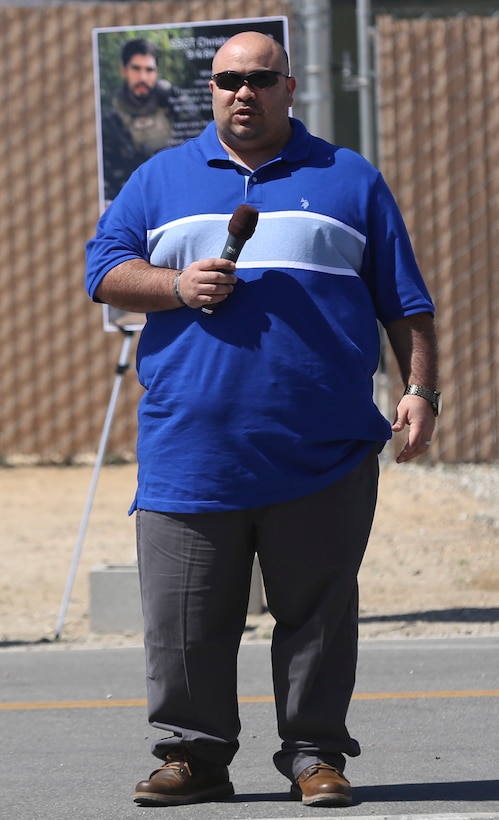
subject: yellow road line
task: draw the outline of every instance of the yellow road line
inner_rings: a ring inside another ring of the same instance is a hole
[[[104,700],[18,702],[12,702],[0,703],[0,711],[29,710],[71,709],[127,708],[132,707],[146,707],[146,699],[115,699],[109,698]],[[358,693],[353,695],[353,700],[359,701],[380,700],[395,700],[418,699],[499,697],[499,690],[451,690],[447,691],[424,691],[365,693]],[[272,703],[275,699],[270,695],[262,696],[239,696],[239,703]]]
[[[72,701],[58,701],[22,702],[0,703],[0,711],[23,710],[75,709],[94,709],[114,707],[143,707],[147,704],[145,699],[113,699],[109,698],[104,700]]]
[[[490,697],[499,697],[499,690],[451,690],[447,691],[425,691],[403,692],[379,693],[370,693],[354,694],[352,700],[374,700],[419,699],[444,698]]]

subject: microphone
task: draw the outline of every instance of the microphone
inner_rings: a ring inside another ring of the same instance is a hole
[[[253,235],[258,221],[259,213],[254,207],[245,204],[241,204],[235,210],[228,224],[228,236],[220,258],[230,260],[236,262],[246,241]],[[209,315],[213,314],[214,308],[205,306],[201,308],[202,312]]]

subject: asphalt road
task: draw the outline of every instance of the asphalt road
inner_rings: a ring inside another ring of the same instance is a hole
[[[230,770],[237,795],[231,801],[173,808],[140,808],[131,801],[135,783],[157,766],[148,749],[152,733],[146,718],[143,650],[134,648],[106,649],[79,649],[60,646],[0,650],[0,710],[1,732],[0,783],[0,817],[12,820],[82,820],[174,817],[179,820],[266,820],[308,817],[404,820],[499,820],[499,638],[469,638],[461,639],[361,641],[357,688],[350,712],[349,729],[362,745],[362,756],[349,762],[346,773],[354,788],[354,805],[347,809],[307,808],[288,799],[289,784],[273,767],[272,754],[278,746],[272,697],[268,644],[242,644],[240,655],[241,748]]]

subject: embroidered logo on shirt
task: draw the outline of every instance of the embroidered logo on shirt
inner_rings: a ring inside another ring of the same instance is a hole
[[[301,208],[305,210],[309,208],[310,203],[309,202],[306,198],[302,197],[301,200]]]

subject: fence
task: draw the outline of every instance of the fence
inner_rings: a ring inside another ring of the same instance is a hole
[[[499,313],[499,139],[499,19],[490,17],[401,20],[382,15],[376,22],[378,44],[380,164],[400,204],[413,240],[418,259],[435,301],[441,360],[441,383],[444,399],[443,410],[430,459],[446,462],[469,461],[493,461],[499,459],[498,428],[499,373],[498,369]],[[394,380],[394,399],[399,388]]]

